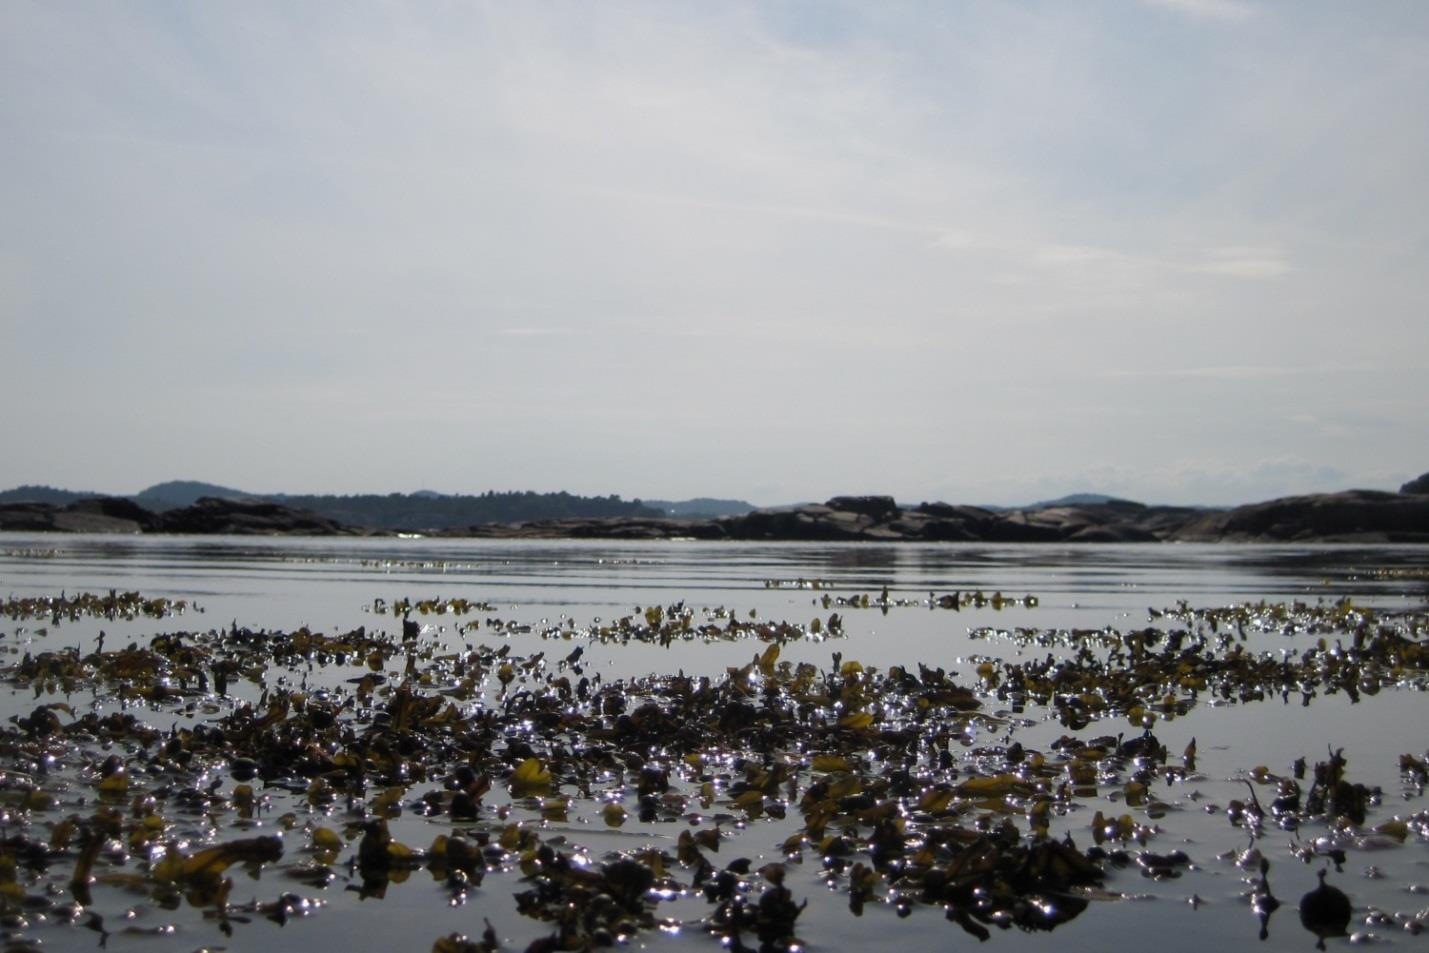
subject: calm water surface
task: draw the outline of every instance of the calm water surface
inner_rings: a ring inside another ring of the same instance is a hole
[[[844,545],[398,540],[100,537],[0,534],[0,596],[135,590],[195,604],[181,616],[160,620],[0,621],[0,646],[13,657],[73,645],[90,651],[101,629],[110,648],[165,632],[241,627],[339,632],[357,628],[401,630],[393,616],[373,612],[374,600],[463,598],[492,604],[476,631],[459,632],[452,617],[423,616],[423,636],[447,646],[510,645],[513,654],[561,657],[582,644],[587,669],[608,679],[682,672],[720,677],[764,650],[760,642],[591,643],[579,631],[653,605],[729,609],[742,618],[803,623],[829,614],[819,599],[864,593],[912,602],[957,591],[1036,598],[1036,606],[968,607],[959,612],[910,607],[844,610],[844,638],[786,643],[781,659],[831,667],[834,653],[869,665],[940,666],[975,685],[977,657],[1041,656],[1059,647],[1020,648],[1012,638],[970,638],[970,630],[1142,628],[1151,608],[1224,606],[1253,602],[1331,602],[1343,597],[1383,609],[1423,608],[1429,601],[1429,549],[1388,547]],[[1157,737],[1175,754],[1196,737],[1200,773],[1156,794],[1172,806],[1148,847],[1188,852],[1195,865],[1177,879],[1156,881],[1119,869],[1107,880],[1108,898],[1050,935],[995,931],[989,946],[1048,949],[1155,943],[1163,951],[1230,948],[1311,949],[1315,940],[1297,923],[1295,905],[1324,863],[1302,864],[1292,852],[1329,830],[1280,831],[1269,825],[1257,846],[1272,862],[1271,884],[1285,906],[1272,917],[1264,944],[1247,898],[1251,878],[1226,855],[1249,847],[1246,835],[1227,821],[1224,804],[1247,795],[1242,778],[1259,765],[1284,774],[1294,759],[1324,760],[1328,748],[1345,748],[1352,779],[1384,789],[1368,825],[1425,811],[1423,799],[1398,773],[1399,755],[1425,756],[1429,735],[1425,695],[1410,685],[1353,702],[1341,695],[1248,704],[1201,705],[1156,727]],[[107,949],[302,949],[315,944],[359,950],[428,949],[435,937],[458,931],[476,936],[488,917],[509,949],[519,950],[549,929],[516,913],[510,894],[523,887],[516,872],[492,876],[463,905],[450,905],[442,888],[418,874],[378,899],[361,899],[339,881],[312,894],[326,903],[316,914],[278,926],[258,916],[229,938],[191,911],[155,911],[117,887],[96,896],[110,926]],[[811,949],[873,948],[890,940],[921,951],[977,942],[928,906],[903,919],[876,903],[855,918],[845,895],[826,887],[812,852],[788,877],[795,896],[810,901],[797,930]],[[1356,929],[1413,949],[1429,949],[1429,936],[1362,922],[1370,907],[1408,915],[1429,907],[1429,846],[1412,834],[1405,843],[1357,843],[1335,881],[1353,897]],[[654,843],[671,849],[679,826],[658,824],[607,831],[596,819],[573,816],[566,825],[545,825],[595,856]],[[1009,712],[990,697],[987,709],[1013,721],[969,728],[966,749],[1013,740],[1040,750],[1067,730],[1038,711]],[[786,822],[755,821],[736,831],[714,860],[749,856],[757,865],[781,858],[780,844],[797,826],[793,810]],[[7,935],[64,950],[99,945],[94,930],[33,927]],[[677,935],[640,935],[631,946],[713,950],[717,943],[692,926]],[[424,847],[445,825],[406,814],[392,825],[397,838]],[[238,874],[235,893],[263,898],[295,887],[266,872],[257,882]],[[1249,649],[1303,651],[1307,636],[1252,632]],[[1093,805],[1082,805],[1057,826],[1086,845]],[[662,902],[659,915],[696,919],[709,912],[703,900]],[[136,926],[173,925],[172,933],[118,933],[127,910]],[[1133,733],[1124,719],[1090,725],[1082,734]],[[30,711],[29,694],[3,700],[5,716]],[[578,628],[571,640],[541,638],[569,620]],[[1106,813],[1125,810],[1109,797]]]

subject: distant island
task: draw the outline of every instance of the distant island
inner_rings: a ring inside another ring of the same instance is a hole
[[[427,491],[405,494],[340,496],[252,495],[209,484],[178,482],[158,485],[132,497],[107,497],[36,486],[0,492],[0,531],[309,535],[389,535],[404,533],[457,537],[936,542],[1116,543],[1169,542],[1350,542],[1429,543],[1429,474],[1405,483],[1399,492],[1355,490],[1290,497],[1230,508],[1158,506],[1096,494],[1081,494],[1009,509],[931,502],[904,507],[889,496],[839,496],[822,503],[759,509],[738,502],[707,499],[673,503],[533,492],[448,495]],[[725,507],[725,512],[700,512],[700,507]]]

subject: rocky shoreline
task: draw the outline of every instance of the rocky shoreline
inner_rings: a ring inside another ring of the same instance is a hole
[[[904,508],[887,496],[839,496],[820,504],[755,511],[744,515],[702,519],[624,517],[566,519],[483,525],[424,533],[432,536],[478,538],[679,539],[751,541],[829,541],[1043,543],[1272,542],[1429,543],[1429,494],[1351,490],[1284,498],[1227,509],[1155,506],[1126,501],[1002,510],[937,502]],[[155,514],[127,499],[97,497],[70,504],[17,503],[0,506],[0,531],[95,533],[139,533],[331,536],[382,536],[394,533],[344,525],[320,515],[274,503],[208,497],[188,507]]]
[[[16,503],[0,505],[0,531],[91,533],[131,533],[339,536],[379,535],[360,528],[346,526],[320,515],[274,503],[205,497],[191,506],[159,513],[149,511],[131,500],[117,497],[84,499],[64,506],[41,503]]]

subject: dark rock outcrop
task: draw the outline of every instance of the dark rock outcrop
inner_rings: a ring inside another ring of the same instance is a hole
[[[432,535],[468,538],[492,538],[658,540],[667,539],[726,539],[723,527],[718,521],[671,518],[636,518],[604,517],[530,521],[501,524],[482,524],[455,530],[441,530]]]
[[[1429,471],[1420,476],[1403,484],[1400,488],[1399,493],[1409,495],[1429,495]]]
[[[82,499],[65,505],[46,503],[19,503],[0,505],[0,530],[15,531],[89,533],[138,533],[154,529],[154,515],[124,498],[94,497]]]
[[[152,528],[156,523],[155,514],[130,499],[122,497],[95,497],[74,502],[66,508],[70,513],[83,513],[132,522],[145,529]]]
[[[1429,542],[1429,497],[1363,490],[1283,498],[1204,515],[1176,531],[1171,538],[1190,541],[1224,541]]]
[[[1429,497],[1404,496],[1368,490],[1276,500],[1226,511],[1151,505],[1119,500],[1003,511],[935,502],[905,510],[866,503],[869,497],[836,497],[823,504],[760,512],[721,521],[727,538],[818,541],[859,540],[937,541],[941,542],[1144,543],[1160,541],[1262,541],[1429,542]]]
[[[0,504],[0,530],[22,532],[38,532],[55,530],[55,514],[63,511],[63,507],[58,507],[51,504],[34,502],[20,502],[14,503]]]
[[[886,521],[897,517],[900,511],[894,498],[890,496],[864,495],[866,496],[838,496],[828,500],[825,506],[837,512],[850,512],[865,516],[875,521]]]
[[[0,505],[0,530],[25,532],[126,533],[154,532],[184,534],[334,535],[367,534],[366,530],[347,527],[325,517],[273,503],[205,498],[191,506],[156,514],[125,498],[88,498],[63,506],[44,503],[20,503]]]
[[[1122,501],[1075,506],[994,512],[983,508],[935,502],[900,510],[889,497],[835,497],[825,503],[752,513],[744,517],[722,520],[728,538],[815,541],[868,540],[947,542],[1145,542],[1162,539],[1167,521],[1164,510]]]
[[[267,502],[203,497],[191,506],[166,511],[158,516],[158,531],[182,534],[299,535],[355,535],[363,532],[317,514]]]
[[[848,541],[862,538],[863,531],[872,527],[875,521],[870,517],[853,511],[839,511],[825,505],[806,505],[801,507],[755,511],[745,516],[722,520],[731,539],[746,540]]]

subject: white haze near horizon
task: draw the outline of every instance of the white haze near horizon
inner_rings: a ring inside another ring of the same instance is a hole
[[[1016,3],[374,2],[9,2],[0,6],[0,486],[35,483],[120,493],[183,477],[265,492],[554,490],[651,498],[738,497],[764,504],[874,491],[916,500],[1016,503],[1085,489],[1156,502],[1228,503],[1351,486],[1391,488],[1429,468],[1429,195],[1429,4],[1184,0]]]

